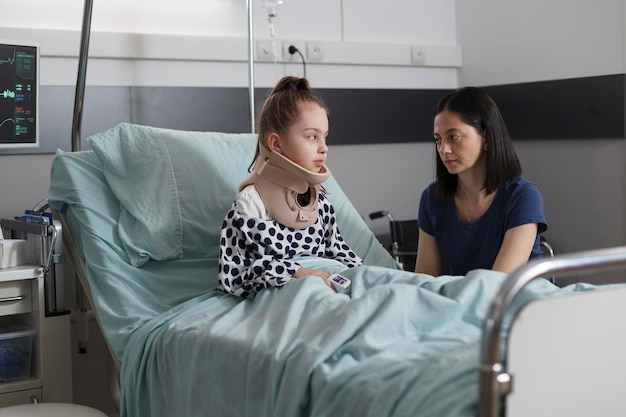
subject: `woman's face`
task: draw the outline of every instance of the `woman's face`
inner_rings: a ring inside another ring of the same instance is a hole
[[[296,122],[287,130],[286,134],[276,137],[276,145],[273,149],[289,159],[307,170],[314,172],[320,172],[326,160],[328,149],[326,143],[326,138],[328,134],[328,117],[326,111],[316,103],[308,102],[299,104],[300,115]]]
[[[445,110],[434,117],[434,137],[440,159],[447,169],[450,174],[459,174],[465,171],[475,169],[484,169],[486,161],[484,157],[487,148],[485,136],[478,132],[474,127],[463,122],[457,113]]]

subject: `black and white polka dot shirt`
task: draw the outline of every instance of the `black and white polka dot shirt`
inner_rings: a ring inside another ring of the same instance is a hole
[[[354,267],[362,264],[361,258],[353,252],[343,239],[338,228],[334,210],[328,199],[320,192],[318,209],[319,215],[317,221],[306,229],[296,229],[285,226],[273,220],[248,216],[238,211],[235,202],[225,217],[221,231],[219,261],[219,290],[245,298],[252,298],[260,291],[271,286],[279,287],[285,285],[300,267],[293,259],[297,257],[310,256],[335,259],[348,267]]]

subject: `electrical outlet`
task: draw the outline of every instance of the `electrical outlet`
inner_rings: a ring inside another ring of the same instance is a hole
[[[283,45],[282,54],[283,60],[287,62],[301,62],[301,56],[296,52],[293,54],[289,54],[289,47],[293,45],[304,55],[306,54],[305,43],[302,41],[283,41]]]
[[[324,50],[322,44],[313,42],[308,42],[306,45],[306,54],[308,62],[319,62],[323,61],[324,57]]]
[[[281,43],[278,41],[266,40],[261,41],[257,41],[256,46],[256,59],[260,61],[272,61],[276,60],[281,49]]]
[[[425,65],[426,61],[426,56],[424,50],[420,47],[413,46],[412,48],[411,46],[411,64],[414,65],[418,66]]]

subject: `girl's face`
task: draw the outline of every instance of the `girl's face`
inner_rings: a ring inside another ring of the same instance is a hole
[[[458,174],[477,167],[484,168],[486,161],[484,157],[486,150],[486,140],[483,134],[479,133],[474,127],[463,122],[457,113],[445,110],[434,117],[434,137],[439,156],[450,174]]]
[[[328,135],[328,117],[325,110],[317,104],[312,102],[307,102],[299,104],[300,114],[297,120],[287,131],[285,135],[279,135],[274,133],[270,134],[268,141],[270,148],[286,157],[307,170],[319,173],[326,160],[327,154],[326,138]]]

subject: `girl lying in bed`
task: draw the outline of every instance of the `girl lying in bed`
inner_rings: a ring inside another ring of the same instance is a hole
[[[253,298],[260,290],[272,286],[281,287],[292,279],[317,275],[334,291],[327,272],[300,266],[293,258],[310,256],[336,259],[349,268],[360,265],[362,261],[343,240],[336,222],[334,210],[321,185],[331,174],[325,164],[327,156],[328,114],[324,103],[311,89],[306,78],[285,77],[280,80],[266,99],[259,116],[258,139],[257,148],[250,175],[240,184],[239,192],[223,223],[220,242],[219,271],[219,290],[246,298]]]

